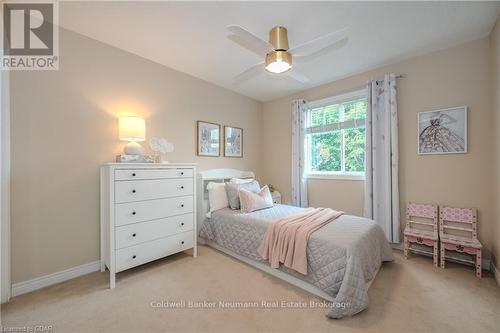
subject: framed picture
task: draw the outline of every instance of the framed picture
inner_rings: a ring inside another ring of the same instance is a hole
[[[452,108],[418,113],[418,154],[442,154],[467,153],[467,106],[461,106]]]
[[[205,156],[216,157],[220,156],[220,131],[221,125],[202,121],[197,121],[197,156]]]
[[[224,126],[224,157],[243,157],[243,130],[244,129],[230,126]]]

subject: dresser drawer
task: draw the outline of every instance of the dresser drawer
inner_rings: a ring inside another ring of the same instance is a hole
[[[185,196],[183,197],[179,197],[136,202],[115,204],[115,213],[116,219],[115,226],[125,225],[133,223],[163,218],[178,215],[185,214],[193,212],[193,196]]]
[[[133,246],[117,250],[116,251],[116,272],[118,272],[170,255],[193,247],[193,243],[194,235],[192,231],[183,233],[159,239]]]
[[[115,181],[132,180],[156,179],[169,178],[193,178],[193,169],[183,168],[171,168],[167,169],[123,169],[115,170]]]
[[[194,218],[193,213],[181,215],[162,219],[138,223],[117,227],[115,230],[115,245],[116,249],[124,248],[157,239],[193,230]]]
[[[115,182],[115,202],[119,203],[146,200],[156,199],[180,196],[193,195],[193,178],[178,178],[176,179],[163,179],[149,180],[127,181]]]

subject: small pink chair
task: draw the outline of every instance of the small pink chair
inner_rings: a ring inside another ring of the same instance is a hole
[[[438,265],[438,256],[439,252],[438,248],[439,244],[438,223],[438,209],[437,205],[426,204],[408,203],[406,211],[406,226],[404,232],[404,254],[405,258],[408,258],[408,252],[410,251],[417,254],[431,254],[433,258],[433,263],[436,268]],[[410,248],[411,243],[426,245],[433,248],[432,253],[422,249]]]
[[[459,262],[474,264],[477,278],[481,278],[482,262],[481,254],[482,246],[477,237],[477,213],[476,209],[470,208],[458,208],[441,206],[440,211],[439,232],[441,252],[440,264],[441,268],[445,268],[445,263],[446,259],[452,259]],[[455,257],[447,256],[446,251],[454,251],[460,253],[465,253],[473,256],[474,259],[470,260],[460,257]]]

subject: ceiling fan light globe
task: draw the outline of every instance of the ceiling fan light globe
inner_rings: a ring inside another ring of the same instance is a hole
[[[277,74],[285,72],[291,69],[291,65],[286,62],[282,61],[276,61],[267,65],[265,68],[269,72]]]

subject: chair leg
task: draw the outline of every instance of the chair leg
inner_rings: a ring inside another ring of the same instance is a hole
[[[445,267],[445,249],[442,242],[440,244],[440,249],[441,247],[440,252],[441,252],[440,255],[440,267],[444,269]]]
[[[408,258],[408,254],[409,244],[408,240],[405,236],[404,239],[404,256],[406,260]]]
[[[481,253],[481,249],[478,249],[476,252],[476,277],[481,278],[482,272],[482,262]]]
[[[433,261],[434,267],[438,267],[438,241],[434,241],[433,250]]]

